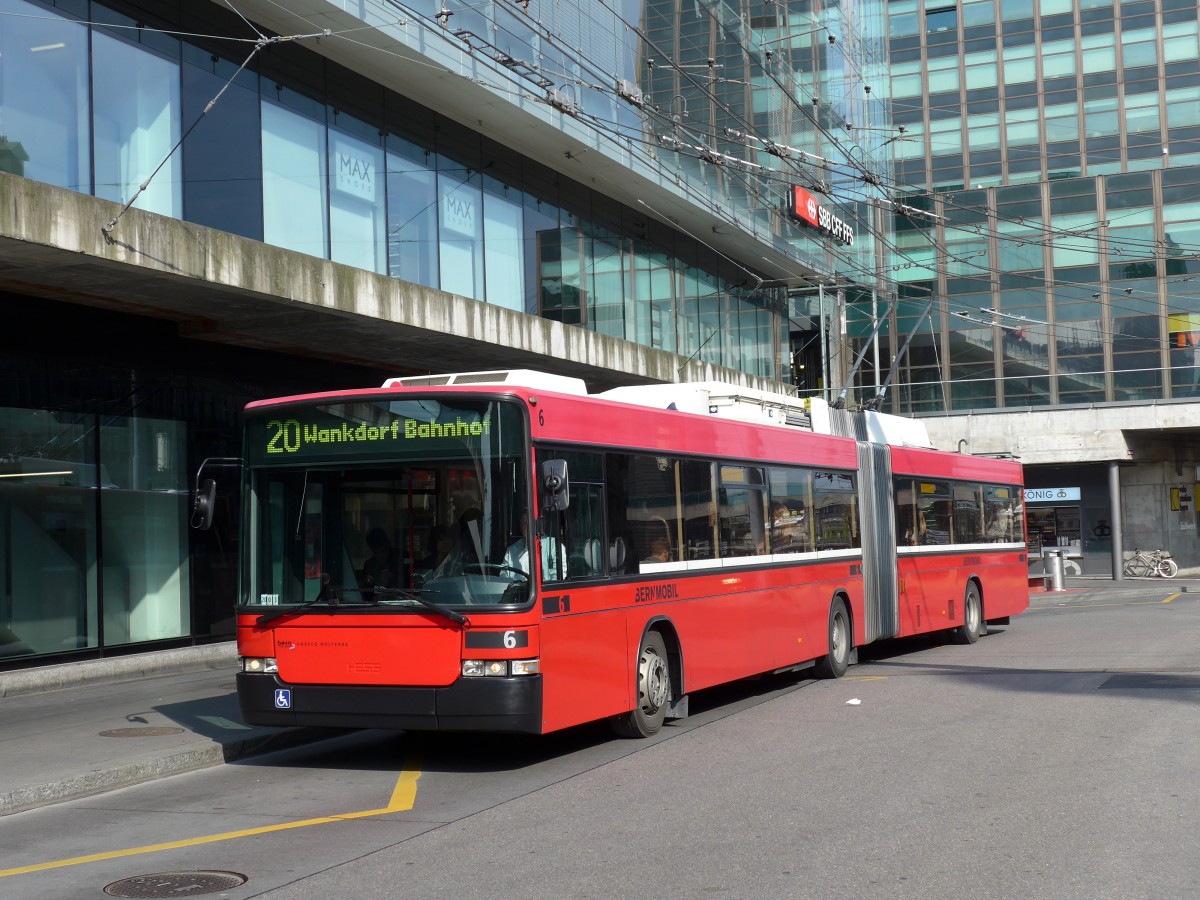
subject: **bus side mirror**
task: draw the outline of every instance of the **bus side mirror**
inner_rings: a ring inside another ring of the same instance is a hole
[[[566,510],[569,505],[569,495],[567,462],[563,460],[547,460],[542,465],[543,510],[549,512]]]
[[[201,477],[206,467],[213,466],[233,467],[241,465],[241,459],[230,457],[214,457],[205,459],[197,470],[194,482],[196,486],[190,525],[197,530],[210,530],[215,511],[216,481],[209,477],[202,482]]]
[[[192,527],[201,530],[209,530],[212,524],[215,506],[216,484],[215,479],[207,478],[196,492],[194,499],[191,521]]]

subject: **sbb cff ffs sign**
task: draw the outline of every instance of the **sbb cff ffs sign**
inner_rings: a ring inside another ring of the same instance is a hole
[[[795,218],[826,233],[834,239],[847,246],[852,246],[854,242],[854,230],[852,225],[833,213],[831,208],[819,202],[811,192],[799,186],[792,186],[789,198],[789,213]]]

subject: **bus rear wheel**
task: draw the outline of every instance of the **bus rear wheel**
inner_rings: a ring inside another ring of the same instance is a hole
[[[973,644],[978,640],[982,633],[983,628],[982,603],[978,587],[972,582],[967,588],[964,596],[963,607],[964,620],[963,624],[953,629],[951,635],[954,642],[962,644]]]
[[[817,661],[815,666],[816,674],[822,678],[840,678],[848,670],[852,640],[849,616],[844,601],[837,597],[830,608],[828,622],[828,653]]]
[[[610,721],[615,732],[621,737],[636,738],[650,737],[659,731],[665,718],[672,691],[670,672],[665,643],[659,632],[649,631],[642,639],[635,675],[637,683],[637,705],[629,712],[613,717]]]

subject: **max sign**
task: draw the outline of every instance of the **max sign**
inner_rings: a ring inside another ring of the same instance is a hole
[[[821,204],[811,192],[799,186],[792,186],[789,198],[788,212],[795,218],[826,233],[834,239],[847,246],[852,246],[854,242],[854,230],[852,225],[834,214],[829,207]]]

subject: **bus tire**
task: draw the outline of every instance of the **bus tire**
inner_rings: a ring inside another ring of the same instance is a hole
[[[614,731],[621,737],[634,738],[650,737],[659,731],[665,719],[672,693],[670,669],[665,642],[657,631],[647,631],[642,640],[635,672],[637,687],[637,704],[633,710],[610,719]]]
[[[961,644],[973,644],[978,640],[983,631],[983,621],[982,602],[978,587],[973,581],[968,584],[965,593],[963,603],[964,623],[952,630],[951,635],[953,642]]]
[[[843,598],[837,597],[831,605],[828,618],[828,653],[816,662],[815,670],[818,677],[834,679],[842,677],[848,669],[852,644],[852,633],[849,616]]]

